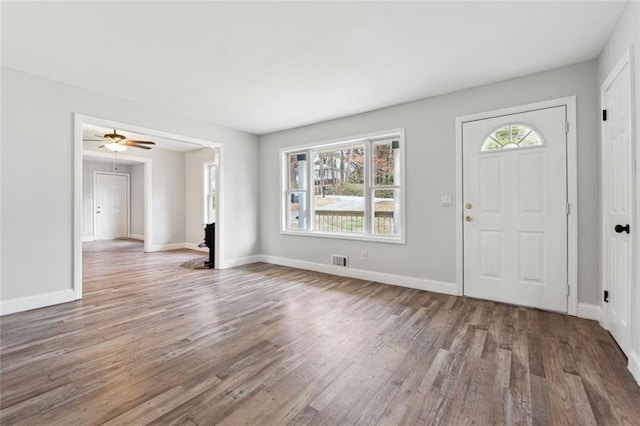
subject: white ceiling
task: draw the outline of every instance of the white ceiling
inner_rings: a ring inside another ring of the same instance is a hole
[[[171,139],[145,135],[146,134],[136,133],[121,129],[116,129],[118,133],[124,135],[127,139],[147,141],[152,141],[156,143],[154,149],[158,148],[168,150],[175,151],[186,152],[203,148],[201,145],[198,145]],[[102,141],[97,142],[91,141],[87,141],[87,139],[101,139],[101,136],[108,133],[112,133],[114,129],[88,124],[83,124],[83,137],[85,145],[94,146],[98,146],[102,145]],[[128,147],[126,150],[132,152],[143,151],[137,148]],[[111,153],[111,151],[105,150],[105,152]]]
[[[627,2],[622,1],[400,2],[154,2],[2,2],[2,62],[8,67],[259,134],[335,118],[572,64],[597,58]]]

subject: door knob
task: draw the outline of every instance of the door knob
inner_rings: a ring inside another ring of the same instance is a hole
[[[471,222],[473,219],[474,218],[470,215],[466,216],[465,215],[465,219],[467,222]]]
[[[616,233],[620,233],[625,232],[628,234],[630,233],[630,225],[628,224],[624,226],[619,224],[617,224],[614,229]]]

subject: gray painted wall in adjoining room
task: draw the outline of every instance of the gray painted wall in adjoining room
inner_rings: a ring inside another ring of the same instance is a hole
[[[145,225],[144,208],[144,164],[131,165],[131,205],[130,230],[131,234],[144,236],[145,232],[144,223]]]
[[[151,248],[164,245],[185,243],[185,153],[155,147],[153,150],[145,151],[132,149],[127,151],[127,156],[132,157],[152,158],[152,183],[151,187],[152,195],[151,215],[152,235]],[[94,145],[85,145],[84,151],[105,152]],[[144,198],[141,203],[144,207]]]
[[[454,207],[440,207],[440,196],[456,194],[455,119],[460,116],[568,96],[577,95],[578,145],[579,282],[578,297],[580,302],[598,304],[599,272],[598,226],[599,222],[599,169],[597,85],[597,61],[580,64],[436,97],[420,100],[362,114],[261,136],[260,143],[261,246],[263,254],[296,260],[328,264],[331,253],[350,255],[351,267],[360,269],[425,279],[454,283],[456,279],[456,216]],[[280,194],[279,153],[280,148],[375,132],[395,128],[406,128],[406,245],[286,235],[280,234]],[[360,250],[368,250],[368,261],[360,261]]]

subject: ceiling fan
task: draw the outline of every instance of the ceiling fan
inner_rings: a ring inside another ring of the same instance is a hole
[[[148,145],[155,145],[155,142],[149,141],[128,140],[124,135],[117,133],[116,129],[114,129],[113,133],[108,133],[101,136],[96,134],[95,136],[103,139],[83,139],[86,141],[96,141],[104,143],[98,147],[101,148],[106,148],[114,152],[121,152],[126,150],[129,146],[142,149],[149,150],[153,147]]]

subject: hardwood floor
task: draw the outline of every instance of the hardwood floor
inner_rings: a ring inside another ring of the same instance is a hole
[[[640,424],[640,389],[627,370],[624,357],[608,333],[595,322],[532,309],[420,291],[265,264],[255,264],[223,271],[191,269],[180,265],[205,256],[189,250],[144,254],[139,242],[86,243],[84,251],[84,300],[1,318],[0,422],[4,425],[178,424],[183,425],[394,424]]]

